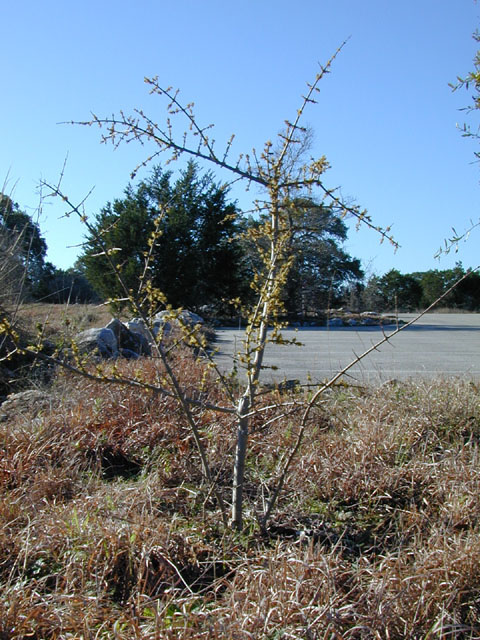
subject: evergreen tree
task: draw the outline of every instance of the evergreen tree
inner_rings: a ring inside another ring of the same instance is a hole
[[[197,309],[205,306],[217,311],[225,310],[230,299],[239,295],[242,284],[240,272],[241,252],[236,240],[238,212],[234,204],[227,202],[228,190],[215,182],[211,172],[201,175],[196,164],[191,161],[175,182],[171,183],[171,174],[156,167],[149,178],[139,184],[137,188],[127,187],[123,198],[108,204],[95,219],[94,232],[99,233],[116,265],[120,268],[124,282],[132,290],[137,290],[144,268],[149,239],[155,227],[155,221],[160,215],[159,233],[153,249],[149,275],[153,285],[164,293],[169,303],[176,307],[181,306]],[[102,255],[93,234],[89,234],[85,251],[80,260],[84,266],[87,278],[101,295],[109,297],[124,297],[117,279],[110,269],[106,255]]]
[[[73,303],[94,303],[99,302],[99,299],[90,283],[87,279],[81,267],[74,266],[65,270],[55,267],[51,262],[46,262],[42,277],[35,290],[35,299],[50,303],[56,303],[60,304]]]
[[[130,185],[125,190],[123,199],[117,199],[112,203],[108,203],[97,215],[93,226],[110,253],[110,257],[120,270],[125,284],[133,290],[137,289],[144,262],[144,253],[147,248],[147,241],[154,228],[153,223],[155,212],[142,184],[141,184],[135,191]],[[121,289],[117,278],[111,267],[107,257],[98,244],[93,234],[89,234],[83,255],[79,258],[79,262],[83,267],[87,278],[94,288],[102,296],[108,298],[123,297],[124,293]]]
[[[363,277],[360,260],[351,257],[340,245],[347,239],[347,226],[333,208],[318,204],[309,199],[296,199],[290,217],[292,227],[291,242],[291,253],[293,257],[293,265],[287,281],[287,294],[286,307],[289,312],[305,315],[309,312],[327,308],[340,302],[346,286],[360,282]]]

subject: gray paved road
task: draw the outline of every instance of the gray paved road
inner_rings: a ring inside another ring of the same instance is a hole
[[[428,314],[412,326],[407,328],[351,369],[349,374],[355,381],[377,383],[394,378],[401,379],[419,376],[425,378],[441,376],[465,376],[478,379],[480,375],[480,314]],[[267,368],[261,375],[264,382],[286,379],[297,379],[304,383],[309,375],[315,381],[324,380],[339,370],[382,338],[382,331],[379,327],[343,328],[303,328],[296,331],[292,329],[284,330],[285,337],[296,336],[304,347],[268,345],[265,360],[266,365],[279,367],[277,372]],[[243,336],[242,331],[231,329],[218,329],[216,346],[220,350],[215,359],[225,371],[232,368],[232,354],[241,347]],[[408,321],[414,316],[404,313],[401,318]]]

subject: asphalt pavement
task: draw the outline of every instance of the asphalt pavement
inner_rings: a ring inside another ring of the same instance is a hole
[[[480,379],[480,314],[434,313],[425,315],[413,325],[403,330],[352,367],[346,375],[353,381],[361,383],[380,383],[390,380],[417,377],[425,378],[461,376],[473,379]],[[282,332],[286,339],[295,337],[303,346],[267,344],[264,362],[266,367],[262,372],[261,378],[264,383],[293,379],[304,383],[308,381],[320,382],[330,378],[361,354],[395,330],[396,326],[380,327],[313,327],[294,329],[287,329]],[[217,328],[216,359],[223,371],[231,371],[235,354],[242,349],[243,331],[229,328]],[[401,314],[400,319],[407,321],[413,318],[414,314]]]

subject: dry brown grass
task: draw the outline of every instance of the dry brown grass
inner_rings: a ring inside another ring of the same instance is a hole
[[[2,317],[6,317],[19,336],[18,343],[23,347],[33,343],[43,343],[42,351],[51,354],[55,347],[69,346],[71,341],[79,332],[89,328],[105,326],[113,317],[107,306],[75,304],[69,305],[61,305],[38,303],[16,305],[11,304],[0,310]],[[0,337],[0,402],[10,393],[34,386],[41,387],[49,383],[50,373],[49,369],[31,354],[17,353],[5,360],[7,353],[13,350],[14,346],[10,339],[4,335]]]
[[[35,417],[19,413],[0,423],[0,638],[54,639],[255,638],[327,638],[331,640],[370,638],[480,638],[480,398],[477,384],[459,380],[394,384],[377,389],[340,387],[329,394],[317,412],[282,496],[267,538],[255,532],[254,505],[270,492],[280,455],[295,440],[295,413],[264,428],[260,421],[252,437],[249,472],[247,523],[250,528],[242,535],[222,532],[220,515],[207,486],[202,485],[201,466],[189,430],[173,401],[124,387],[110,387],[59,374],[52,389],[52,401]],[[228,501],[234,433],[229,418],[198,409],[196,416],[221,490]],[[187,385],[197,386],[202,370],[187,351],[179,351],[175,365]],[[140,367],[148,380],[160,375],[149,360],[120,363],[125,375]],[[221,392],[207,384],[202,392],[214,398]]]
[[[112,313],[108,306],[104,305],[84,304],[76,304],[64,305],[41,303],[21,304],[16,313],[18,321],[29,333],[36,333],[38,325],[42,325],[45,338],[54,340],[60,336],[64,336],[66,332],[72,334],[93,327],[104,327],[112,318]]]

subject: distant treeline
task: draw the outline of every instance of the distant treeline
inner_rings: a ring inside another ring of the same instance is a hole
[[[427,308],[465,275],[466,271],[459,261],[453,269],[441,270],[433,270],[403,274],[397,270],[393,269],[381,277],[375,276],[371,277],[363,288],[354,295],[354,303],[363,307],[383,311],[392,310],[407,311]],[[441,301],[439,306],[468,311],[480,311],[480,273],[472,272],[461,282]]]
[[[261,243],[255,244],[256,230],[260,230],[264,220],[243,215],[228,198],[228,189],[215,182],[212,173],[202,174],[192,161],[173,183],[171,173],[156,167],[150,176],[135,187],[128,185],[121,197],[106,205],[90,222],[93,232],[87,233],[83,252],[73,268],[62,270],[46,260],[47,246],[38,224],[6,195],[0,194],[0,297],[56,303],[89,303],[124,296],[124,290],[111,270],[109,259],[114,262],[128,289],[135,290],[145,270],[145,255],[150,254],[149,276],[152,285],[164,294],[168,303],[219,317],[238,313],[231,299],[247,301],[253,292],[249,284],[264,267]],[[403,274],[394,269],[382,276],[373,276],[366,280],[359,260],[349,255],[342,246],[347,237],[347,228],[339,212],[311,199],[299,197],[292,202],[288,212],[290,272],[284,287],[283,302],[287,318],[293,320],[318,315],[328,309],[344,306],[356,311],[409,311],[428,307],[466,273],[460,262],[452,269]],[[472,273],[441,301],[442,306],[469,311],[480,311],[480,274]],[[154,229],[156,233],[155,245],[149,246]],[[96,238],[101,237],[103,246],[99,248]]]

